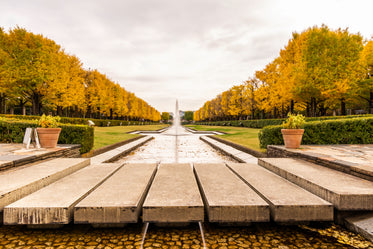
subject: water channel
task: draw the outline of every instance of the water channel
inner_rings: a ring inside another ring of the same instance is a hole
[[[34,230],[21,226],[0,226],[0,249],[5,248],[72,248],[141,248],[202,248],[205,240],[205,248],[277,248],[281,249],[296,248],[373,248],[373,244],[360,236],[332,223],[315,223],[304,225],[281,225],[272,223],[256,224],[249,226],[221,226],[207,223],[203,225],[204,231],[203,238],[200,232],[200,224],[191,224],[186,227],[173,228],[149,226],[146,236],[143,232],[144,227],[141,222],[137,224],[130,224],[122,228],[94,228],[88,225],[68,225],[59,230],[52,229]],[[155,138],[130,154],[118,160],[119,163],[143,162],[156,163],[184,163],[205,162],[210,163],[234,161],[234,160],[218,152],[200,140],[201,134],[194,134],[187,131],[176,122],[173,126],[163,133],[151,135]]]

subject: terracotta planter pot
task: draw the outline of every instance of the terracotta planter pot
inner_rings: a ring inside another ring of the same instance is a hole
[[[285,145],[285,148],[296,149],[300,147],[301,142],[304,131],[304,129],[281,129],[281,133],[282,133]]]
[[[60,132],[61,132],[61,128],[37,128],[37,131],[41,147],[44,148],[55,148],[57,145],[58,140]]]

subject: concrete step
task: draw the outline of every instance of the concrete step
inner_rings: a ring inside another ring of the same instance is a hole
[[[4,208],[4,225],[20,225],[22,224],[33,225],[63,224],[67,224],[71,221],[73,213],[73,207],[93,190],[114,173],[121,166],[118,164],[99,164],[86,167],[70,175],[59,180],[54,183],[31,194],[9,205]]]
[[[198,164],[194,164],[194,171],[201,191],[208,217],[210,222],[225,223],[223,222],[236,223],[259,222],[265,222],[270,220],[270,216],[269,205],[254,191],[238,177],[227,168],[223,163],[217,164]]]
[[[0,211],[2,211],[4,207],[56,181],[90,164],[90,159],[74,158],[59,158],[48,161],[3,172],[0,175]]]
[[[370,212],[365,214],[357,215],[346,218],[344,222],[347,227],[351,230],[356,232],[360,234],[372,242],[373,242],[373,213]]]
[[[368,180],[373,181],[373,144],[337,144],[335,145],[302,145],[302,149],[289,149],[279,145],[269,145],[267,151],[268,157],[286,157],[303,159],[323,166],[362,178]]]
[[[118,159],[118,158],[127,154],[133,150],[144,144],[154,138],[151,136],[146,136],[144,137],[114,149],[98,155],[97,156],[91,157],[91,163],[94,164],[105,163],[112,162]]]
[[[155,174],[157,168],[157,164],[130,164],[122,166],[122,168],[74,207],[74,223],[79,224],[83,223],[98,224],[136,223],[138,219],[144,200]]]
[[[285,158],[263,158],[258,160],[260,165],[285,178],[290,181],[333,204],[336,209],[341,210],[373,210],[373,182],[356,177],[309,162],[297,159]]]
[[[333,221],[333,208],[332,204],[324,200],[296,185],[260,166],[256,164],[228,163],[228,167],[265,199],[270,206],[272,220],[279,222],[292,222],[315,221]]]
[[[161,164],[158,169],[158,170],[143,206],[143,222],[164,223],[182,223],[202,221],[204,220],[204,208],[196,180],[194,176],[192,166],[189,164]]]

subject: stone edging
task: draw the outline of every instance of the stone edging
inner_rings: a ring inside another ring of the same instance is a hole
[[[185,130],[186,129],[188,131],[193,133],[194,134],[208,134],[208,133],[212,134],[217,135],[216,133],[227,134],[228,134],[228,133],[220,131],[204,131],[198,130],[191,128],[183,126]]]
[[[336,170],[355,176],[362,178],[366,180],[373,181],[373,175],[347,162],[339,161],[330,161],[323,158],[312,155],[302,154],[304,153],[299,153],[287,150],[283,147],[278,146],[274,145],[267,145],[267,153],[268,157],[286,157],[297,158],[305,160],[326,167]]]
[[[238,144],[225,140],[215,136],[209,135],[208,136],[208,137],[230,146],[236,149],[254,156],[255,157],[260,158],[264,158],[268,156],[264,153],[254,150]]]
[[[164,127],[166,128],[162,128],[157,130],[152,131],[146,130],[135,130],[127,132],[126,133],[128,134],[141,133],[141,132],[148,133],[146,132],[151,133],[160,133],[164,131],[170,127]]]
[[[106,152],[114,149],[121,146],[132,142],[142,138],[146,136],[144,135],[140,135],[140,136],[132,138],[116,143],[108,145],[98,149],[94,150],[91,151],[81,155],[81,157],[86,158],[93,157]]]
[[[66,158],[78,158],[80,155],[79,149],[80,151],[81,145],[79,144],[58,144],[57,146],[58,150],[54,150],[48,151],[44,153],[35,155],[32,155],[10,161],[5,161],[2,163],[0,163],[0,171],[3,171],[7,170],[11,168],[18,167],[24,165],[51,158],[57,158],[61,157]]]

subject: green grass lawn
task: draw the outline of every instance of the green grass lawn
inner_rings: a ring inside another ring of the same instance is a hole
[[[141,126],[123,126],[101,127],[95,127],[94,130],[94,148],[92,149],[97,149],[105,146],[119,142],[130,139],[140,135],[134,134],[130,134],[126,133],[129,132],[139,130],[158,130],[166,127],[169,125],[145,125]]]
[[[260,148],[258,134],[260,130],[260,129],[249,128],[243,127],[237,127],[215,126],[192,125],[191,125],[186,125],[186,127],[192,128],[197,130],[206,131],[218,131],[227,133],[228,134],[221,135],[217,135],[219,138],[230,141],[237,144],[262,152],[266,152],[266,150]]]

